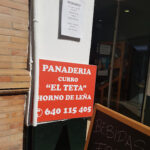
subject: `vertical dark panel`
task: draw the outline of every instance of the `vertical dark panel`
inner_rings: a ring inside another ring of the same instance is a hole
[[[62,121],[64,122],[61,121],[53,123],[48,123],[43,125],[39,125],[36,127],[25,127],[24,134],[25,132],[24,141],[24,150],[67,150],[83,150],[84,148],[86,133],[87,119],[71,119],[73,120]]]
[[[147,96],[147,101],[145,110],[144,123],[145,124],[149,126],[150,126],[150,96]]]
[[[58,123],[49,123],[35,127],[32,130],[33,135],[32,138],[32,150],[55,150],[56,145],[59,138],[59,136],[61,132],[62,128],[62,123],[60,122],[56,122]]]
[[[68,132],[70,146],[70,150],[83,150],[84,148],[85,141],[86,137],[86,131],[87,123],[87,119],[72,119],[74,120],[69,120],[67,124]]]

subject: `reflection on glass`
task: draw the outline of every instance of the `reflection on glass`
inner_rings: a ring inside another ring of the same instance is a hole
[[[111,98],[110,107],[115,110],[121,113],[139,121],[141,120],[141,114],[143,107],[143,103],[145,92],[146,83],[148,68],[149,58],[150,48],[149,50],[150,20],[150,10],[149,8],[150,4],[150,0],[120,0],[119,19],[117,37],[116,35],[117,41],[115,47],[114,61],[113,70],[111,92]],[[110,75],[112,50],[114,43],[115,24],[117,8],[117,0],[95,0],[95,8],[93,30],[92,43],[91,52],[90,63],[98,66],[96,88],[95,98],[95,102],[97,102],[107,106],[108,98],[109,83],[109,79]]]
[[[100,0],[96,0],[95,3],[94,20],[93,27],[92,42],[90,58],[90,63],[93,64],[97,65],[98,68],[97,73],[96,91],[95,96],[95,102],[102,102],[106,103],[106,98],[108,94],[108,89],[109,75],[109,71],[111,59],[112,47],[112,43],[114,34],[114,30],[116,11],[116,1],[114,0],[104,0],[106,1]],[[103,91],[103,86],[107,86],[106,87]]]
[[[139,121],[140,121],[145,91],[148,67],[149,57],[149,47],[150,21],[146,18],[150,17],[149,9],[146,5],[150,5],[150,2],[147,0],[139,1],[141,0],[133,0],[131,1],[128,0],[120,2],[121,7],[120,10],[120,15],[118,33],[117,40],[119,41],[117,42],[124,41],[126,44],[123,62],[122,82],[120,100],[119,111],[124,114]]]

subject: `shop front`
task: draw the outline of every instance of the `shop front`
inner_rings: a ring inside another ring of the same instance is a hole
[[[141,149],[148,150],[149,146],[150,127],[150,66],[149,62],[150,46],[150,1],[148,0],[54,0],[0,0],[0,149],[5,150],[81,150],[113,150],[111,149],[128,150]]]
[[[32,46],[34,67],[33,74],[33,82],[34,88],[31,89],[31,98],[33,95],[33,118],[32,122],[29,121],[31,126],[26,128],[31,137],[27,149],[31,147],[34,150],[45,150],[49,149],[53,150],[57,149],[74,150],[83,150],[85,145],[87,128],[87,124],[90,125],[90,116],[72,115],[65,117],[59,117],[63,109],[65,109],[66,114],[68,111],[76,113],[76,105],[71,104],[70,108],[64,108],[63,105],[60,101],[64,101],[64,97],[63,93],[60,94],[62,84],[58,85],[61,81],[71,84],[80,83],[79,80],[84,80],[73,74],[73,76],[65,76],[65,73],[70,73],[70,69],[65,71],[59,66],[64,67],[66,62],[73,63],[76,68],[80,66],[79,64],[93,65],[97,66],[96,81],[96,85],[94,86],[91,81],[91,87],[86,92],[91,89],[95,90],[95,97],[93,99],[94,103],[98,103],[117,112],[144,124],[149,125],[149,116],[150,112],[148,107],[149,103],[148,95],[149,91],[149,74],[149,27],[150,23],[147,18],[149,17],[148,1],[143,2],[139,1],[125,1],[107,0],[83,1],[67,0],[61,1],[57,0],[53,1],[48,0],[46,1],[37,1],[32,3],[33,6],[31,12],[32,41],[34,46]],[[81,101],[90,99],[90,95],[85,96],[83,92],[79,99],[77,103],[81,102]],[[74,94],[71,95],[67,93],[69,102],[75,100]],[[86,74],[86,71],[79,71],[75,70],[76,74]],[[54,103],[50,103],[52,100],[62,104],[61,106]],[[43,110],[47,116],[41,118]],[[86,82],[90,81],[95,79],[86,79]],[[50,117],[51,114],[55,115],[57,117]],[[74,87],[70,87],[70,91],[73,90]],[[69,88],[66,85],[66,92]],[[41,63],[43,68],[39,68]],[[75,20],[70,22],[70,19],[74,19]],[[51,95],[47,94],[50,90]],[[76,86],[76,95],[78,92]],[[64,73],[63,76],[59,73]],[[66,106],[69,106],[66,101]],[[86,104],[82,103],[83,107]]]

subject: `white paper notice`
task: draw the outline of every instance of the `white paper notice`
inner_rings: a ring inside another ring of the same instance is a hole
[[[81,25],[83,14],[83,2],[82,4],[81,0],[63,0],[62,6],[61,25],[61,35],[67,36],[75,38],[81,38]]]
[[[111,46],[109,45],[102,45],[104,44],[100,45],[100,54],[106,55],[110,55],[111,51]]]

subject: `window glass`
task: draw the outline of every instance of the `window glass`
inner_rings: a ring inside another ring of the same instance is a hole
[[[95,5],[95,9],[93,31],[92,43],[90,63],[98,65],[95,99],[95,103],[96,102],[100,103],[125,115],[138,121],[141,121],[142,118],[143,106],[145,98],[145,92],[147,80],[148,67],[149,61],[149,50],[150,20],[150,10],[149,8],[150,4],[150,0],[122,0],[118,1],[108,0],[96,0]]]

